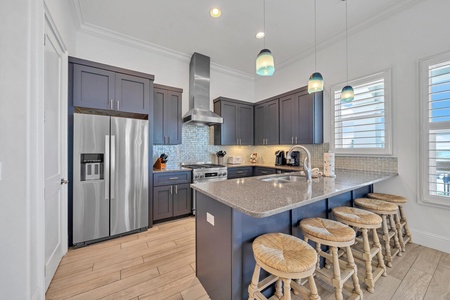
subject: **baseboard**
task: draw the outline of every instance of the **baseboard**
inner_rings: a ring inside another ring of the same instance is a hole
[[[412,235],[412,239],[414,243],[441,251],[450,254],[450,240],[446,237],[417,230],[410,230]]]

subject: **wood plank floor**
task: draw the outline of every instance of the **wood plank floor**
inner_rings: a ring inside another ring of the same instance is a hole
[[[71,249],[63,258],[46,294],[46,299],[164,299],[179,300],[210,299],[195,275],[195,219],[191,217],[157,225],[147,231],[77,249]],[[380,278],[375,287],[375,294],[364,293],[364,299],[397,300],[418,299],[432,300],[443,299],[450,300],[450,255],[439,251],[414,244],[408,244],[406,253],[401,257],[396,257],[393,263],[394,267],[388,269],[388,276]],[[334,300],[333,288],[323,282],[318,282],[321,300]],[[295,295],[292,299],[299,299]]]

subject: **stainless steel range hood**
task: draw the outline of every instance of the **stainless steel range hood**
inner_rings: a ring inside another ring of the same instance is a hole
[[[189,110],[183,118],[183,123],[200,124],[204,124],[210,126],[216,124],[223,124],[223,118],[210,110],[210,57],[195,52],[191,58],[190,65],[189,92]]]

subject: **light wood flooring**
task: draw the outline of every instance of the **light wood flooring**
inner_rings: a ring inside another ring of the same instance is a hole
[[[147,231],[77,249],[70,249],[61,262],[46,294],[46,299],[168,299],[179,300],[210,299],[195,275],[195,219],[191,217],[157,225]],[[364,299],[395,300],[425,299],[427,300],[450,299],[450,255],[439,251],[414,244],[408,244],[406,253],[401,257],[396,257],[393,263],[394,267],[388,269],[388,276],[380,278],[375,287],[375,295],[364,291]],[[318,282],[320,295],[323,300],[335,299],[332,288],[322,282]]]

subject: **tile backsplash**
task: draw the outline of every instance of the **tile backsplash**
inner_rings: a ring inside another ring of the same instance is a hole
[[[224,162],[229,156],[241,156],[244,162],[248,162],[251,154],[256,152],[258,155],[258,163],[270,164],[274,164],[275,158],[274,151],[281,150],[289,151],[290,145],[252,146],[218,146],[214,145],[214,134],[213,127],[184,124],[182,126],[182,144],[178,145],[153,145],[153,161],[157,160],[161,153],[166,153],[169,157],[167,165],[173,167],[178,167],[181,163],[192,162],[210,162],[217,163],[216,151],[223,150],[227,152]],[[336,168],[347,169],[397,172],[397,157],[374,157],[336,156]],[[324,144],[304,145],[311,153],[313,167],[323,168],[323,153],[329,151],[329,143],[322,143]],[[302,161],[304,156],[301,152]]]

